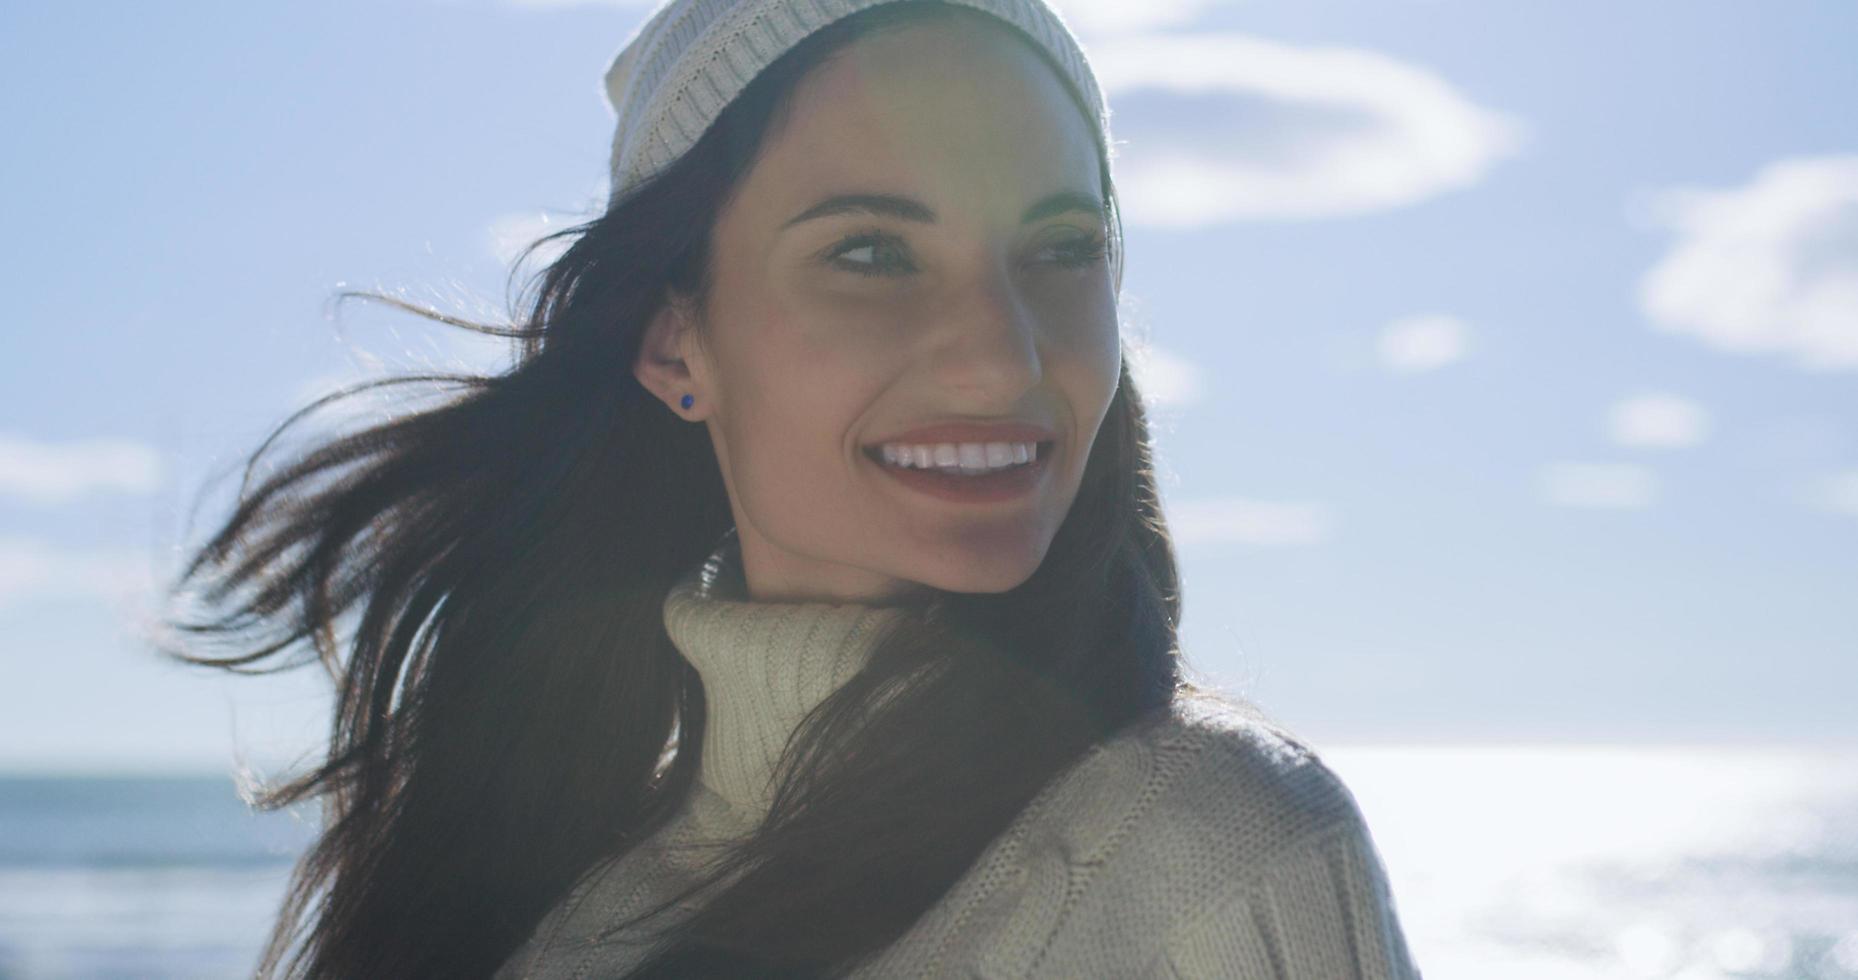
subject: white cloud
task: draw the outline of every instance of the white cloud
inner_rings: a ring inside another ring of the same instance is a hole
[[[1858,517],[1858,468],[1850,468],[1825,477],[1809,485],[1806,496],[1809,505],[1832,513]]]
[[[1070,29],[1080,35],[1105,34],[1185,24],[1216,5],[1215,0],[1052,0],[1052,5]]]
[[[1132,344],[1129,352],[1131,373],[1148,407],[1179,407],[1199,400],[1203,390],[1201,370],[1196,364],[1170,351],[1153,346]]]
[[[1789,355],[1801,369],[1813,371],[1858,370],[1858,155],[1789,158],[1764,166],[1747,185],[1727,190],[1675,189],[1654,192],[1632,203],[1635,219],[1675,229],[1680,236],[1671,251],[1646,274],[1639,286],[1640,307],[1658,330],[1691,336],[1718,350],[1735,353]]]
[[[1518,151],[1530,135],[1522,122],[1479,106],[1429,70],[1371,51],[1334,47],[1303,47],[1230,33],[1101,37],[1090,46],[1092,64],[1112,104],[1115,171],[1130,223],[1190,228],[1234,220],[1327,218],[1398,208],[1475,183],[1499,160]]]
[[[0,607],[42,599],[82,597],[127,601],[150,594],[155,574],[145,553],[118,550],[74,550],[58,548],[39,540],[0,536]]]
[[[0,494],[10,494],[37,503],[62,503],[89,492],[106,491],[145,493],[155,489],[161,473],[159,454],[147,445],[122,439],[100,439],[51,444],[0,435]]]
[[[1639,465],[1568,462],[1545,464],[1539,476],[1539,490],[1545,502],[1559,506],[1620,509],[1647,507],[1656,496],[1656,480],[1648,468]]]
[[[1462,320],[1445,314],[1419,314],[1396,319],[1383,327],[1378,338],[1377,349],[1382,362],[1389,370],[1405,373],[1430,371],[1463,358],[1468,344],[1469,327]]]
[[[1334,522],[1327,506],[1312,502],[1276,501],[1231,497],[1167,503],[1165,513],[1170,530],[1177,542],[1186,545],[1236,542],[1256,546],[1288,546],[1320,543],[1332,537]]]
[[[1696,402],[1674,394],[1663,392],[1645,392],[1630,396],[1616,403],[1609,412],[1607,424],[1609,437],[1617,444],[1634,447],[1683,447],[1696,445],[1707,437],[1709,428],[1709,414]]]

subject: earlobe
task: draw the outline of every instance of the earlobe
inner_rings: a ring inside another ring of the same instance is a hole
[[[681,307],[673,300],[667,300],[651,318],[644,329],[633,372],[640,384],[666,404],[677,409],[688,410],[694,402],[695,379],[686,360],[682,345],[687,319]]]

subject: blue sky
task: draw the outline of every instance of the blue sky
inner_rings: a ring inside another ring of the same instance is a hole
[[[1844,2],[1475,3],[1465,0],[1073,2],[1062,6],[1109,91],[1128,229],[1124,316],[1153,399],[1164,496],[1182,548],[1189,662],[1322,744],[1366,741],[1801,742],[1858,741],[1858,318],[1858,10]],[[8,133],[0,184],[8,320],[0,364],[0,769],[220,769],[238,745],[258,760],[300,751],[321,734],[325,701],[315,674],[233,679],[162,663],[135,644],[129,627],[154,581],[223,511],[245,454],[286,414],[338,380],[435,365],[496,363],[503,349],[376,306],[327,315],[340,285],[383,289],[474,316],[501,311],[510,245],[590,215],[602,199],[610,119],[598,78],[648,7],[625,3],[333,2],[316,4],[10,4],[0,7],[0,98]]]

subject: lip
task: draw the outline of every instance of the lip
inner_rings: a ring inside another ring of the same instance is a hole
[[[929,445],[947,443],[984,443],[995,442],[1014,443],[1029,442],[1042,443],[1055,441],[1056,433],[1049,427],[1034,423],[1013,422],[1009,423],[948,423],[922,427],[883,438],[865,446],[867,452],[878,452],[884,444],[894,443],[917,445]]]

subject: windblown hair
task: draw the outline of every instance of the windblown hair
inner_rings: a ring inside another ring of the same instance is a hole
[[[1004,22],[932,1],[869,8],[810,36],[757,77],[686,155],[592,220],[540,239],[524,255],[559,238],[567,248],[517,295],[518,326],[483,326],[375,293],[361,293],[444,323],[520,341],[514,365],[502,373],[405,375],[336,392],[291,415],[251,454],[237,504],[173,584],[206,604],[210,616],[167,616],[163,654],[240,673],[272,673],[320,660],[338,690],[331,736],[322,763],[255,794],[265,810],[321,799],[322,833],[301,859],[258,971],[262,977],[483,977],[495,971],[583,874],[650,837],[686,802],[702,749],[706,704],[699,676],[667,638],[661,606],[672,583],[699,564],[734,526],[725,486],[706,430],[682,421],[631,375],[645,326],[672,290],[702,298],[709,287],[709,234],[717,214],[787,111],[796,80],[852,39],[926,18],[971,15],[1041,51]],[[1156,495],[1145,411],[1125,362],[1116,392],[1090,450],[1080,491],[1039,568],[1025,583],[998,595],[937,592],[879,640],[867,667],[816,708],[787,746],[768,819],[692,889],[716,889],[632,976],[825,976],[842,972],[896,940],[939,899],[1038,792],[1093,745],[1199,689],[1180,678],[1178,568]],[[457,384],[463,392],[429,407],[318,440],[253,486],[252,474],[281,434],[321,404],[389,383]],[[1101,133],[1102,190],[1112,212],[1111,255],[1120,263],[1122,232]]]

